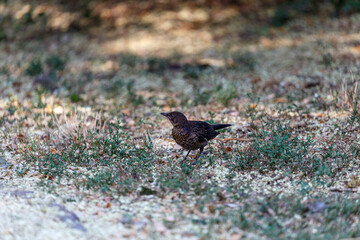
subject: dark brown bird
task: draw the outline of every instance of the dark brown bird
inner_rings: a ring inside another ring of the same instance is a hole
[[[192,150],[200,149],[198,156],[199,157],[203,151],[204,147],[208,144],[208,141],[215,138],[219,134],[216,130],[224,128],[231,126],[231,124],[216,124],[212,125],[202,121],[188,121],[184,114],[180,112],[171,112],[167,113],[160,113],[169,119],[173,126],[172,135],[177,144],[181,146],[185,149],[189,151],[183,160],[184,161]]]

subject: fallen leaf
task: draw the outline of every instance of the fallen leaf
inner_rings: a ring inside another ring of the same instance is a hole
[[[210,213],[214,214],[216,211],[215,206],[213,204],[209,204],[207,207]]]
[[[256,84],[261,81],[261,78],[256,76],[257,77],[254,77],[251,79],[251,83],[254,84]]]
[[[11,172],[9,171],[5,173],[2,177],[5,177],[11,175]]]
[[[25,140],[25,136],[22,134],[18,134],[16,137],[19,141],[24,142]]]
[[[354,47],[352,49],[353,54],[354,53],[360,53],[360,45],[358,45]]]
[[[125,109],[121,110],[121,114],[122,113],[126,115],[130,115],[130,110],[128,109]]]
[[[257,104],[250,104],[249,108],[250,106],[250,109],[255,109],[257,106]]]
[[[176,152],[172,153],[172,157],[177,159],[181,156],[177,153]]]
[[[157,161],[158,164],[165,164],[167,162],[163,161],[165,160],[159,159]]]
[[[285,98],[280,98],[282,97],[278,98],[275,98],[274,101],[276,103],[286,103],[289,101]]]

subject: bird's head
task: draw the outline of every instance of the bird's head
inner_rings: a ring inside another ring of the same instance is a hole
[[[180,126],[187,123],[188,121],[184,114],[180,112],[170,112],[168,113],[160,113],[164,116],[167,117],[174,127],[175,126]]]

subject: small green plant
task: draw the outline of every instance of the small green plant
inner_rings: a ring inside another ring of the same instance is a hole
[[[170,174],[170,172],[165,172],[158,177],[157,180],[156,184],[160,187],[162,191],[167,192],[186,191],[190,190],[189,189],[188,176],[185,174],[178,173],[174,174]]]
[[[231,57],[233,61],[232,67],[236,69],[238,69],[242,71],[254,71],[256,66],[256,58],[254,54],[250,52],[244,52],[241,51],[233,53]]]
[[[76,103],[82,101],[82,100],[79,94],[77,93],[71,93],[69,97],[71,102]]]
[[[87,178],[85,183],[84,186],[86,189],[96,189],[101,191],[102,192],[106,192],[111,191],[111,186],[115,184],[116,183],[116,179],[118,179],[118,173],[113,171],[113,170],[108,169],[105,169],[101,170],[95,171],[95,173]]]
[[[290,14],[288,10],[285,6],[281,6],[277,7],[270,21],[271,25],[275,26],[276,27],[280,27],[284,25],[291,19]]]
[[[110,98],[117,97],[121,96],[124,90],[125,84],[126,86],[124,79],[116,77],[117,78],[112,79],[108,81],[104,84],[103,89],[109,96]]]
[[[200,72],[201,70],[196,66],[188,64],[186,64],[183,66],[183,70],[184,78],[197,79],[200,77]]]
[[[326,53],[322,55],[322,62],[325,66],[326,67],[328,68],[332,66],[334,60],[333,59],[332,55],[330,53]]]
[[[29,64],[25,71],[26,74],[30,76],[35,76],[40,74],[44,71],[43,70],[42,64],[39,58],[34,58]]]
[[[192,91],[194,91],[193,96],[194,96],[193,103],[194,106],[201,105],[206,105],[210,99],[212,95],[212,92],[206,89],[198,88],[196,88]]]
[[[35,95],[36,101],[32,104],[36,107],[39,108],[43,108],[47,105],[43,102],[43,95],[45,94],[45,90],[40,84],[35,90]]]
[[[359,101],[359,97],[358,95],[355,95],[357,93],[357,83],[354,92],[354,94],[355,96],[349,96],[354,99],[352,104],[353,106],[352,105],[352,110],[351,115],[349,121],[352,123],[357,120],[359,121],[360,119],[358,107]]]
[[[65,62],[57,55],[52,55],[48,57],[47,57],[45,61],[45,62],[51,70],[50,76],[52,74],[54,74],[59,71],[63,71],[65,67]]]
[[[288,123],[283,122],[279,120],[274,120],[270,118],[265,118],[261,120],[261,126],[256,128],[253,136],[253,140],[248,149],[238,149],[232,165],[232,169],[243,170],[258,170],[262,172],[270,170],[283,169],[292,172],[302,172],[306,175],[311,176],[317,176],[326,175],[334,177],[346,167],[347,167],[351,158],[345,150],[346,149],[337,148],[333,145],[321,154],[317,155],[311,154],[310,150],[313,143],[312,138],[300,138],[292,133],[291,128]]]
[[[10,97],[9,101],[7,105],[8,105],[7,109],[9,113],[10,116],[13,116],[18,109],[17,102],[17,101],[16,97]]]
[[[136,65],[141,64],[143,62],[141,58],[133,54],[129,53],[124,53],[120,55],[120,64],[125,65],[132,68],[136,67]]]
[[[167,59],[157,58],[153,57],[155,58],[152,58],[148,59],[147,64],[147,71],[152,73],[161,74],[165,72],[169,66],[169,62]]]
[[[37,76],[43,73],[47,76],[51,78],[57,78],[56,74],[59,72],[63,71],[65,67],[65,61],[61,59],[58,55],[51,55],[45,59],[45,63],[47,67],[44,68],[44,65],[39,57],[34,58],[29,64],[25,71],[26,74],[30,76]]]
[[[143,142],[143,146],[138,146],[131,142],[129,136],[122,129],[118,122],[113,124],[109,124],[107,130],[101,134],[90,130],[86,135],[80,131],[68,137],[64,143],[60,143],[56,149],[52,146],[46,149],[35,143],[30,146],[29,151],[22,152],[25,161],[37,171],[45,176],[52,179],[76,179],[80,176],[83,181],[76,181],[77,186],[97,190],[104,192],[113,191],[123,194],[131,192],[146,179],[151,179],[150,175],[153,162],[153,148],[150,136],[147,135]],[[122,184],[120,188],[116,188],[117,184]],[[82,172],[77,169],[82,167]]]
[[[224,85],[222,84],[215,84],[214,93],[214,97],[217,102],[219,102],[224,105],[228,105],[229,101],[232,99],[237,97],[236,87],[235,87],[234,83],[230,83],[232,84],[227,84],[224,88]]]
[[[0,68],[0,74],[3,75],[9,75],[10,72],[7,66],[3,66],[1,67]],[[1,40],[1,29],[0,31],[0,42]]]
[[[134,81],[130,81],[126,84],[127,96],[127,102],[133,104],[135,106],[136,106],[140,105],[144,103],[144,99],[141,95],[137,95],[135,91],[134,90]]]

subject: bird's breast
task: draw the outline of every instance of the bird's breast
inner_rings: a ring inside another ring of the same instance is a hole
[[[203,147],[204,143],[203,142],[199,142],[197,137],[196,134],[192,134],[189,130],[183,127],[179,128],[174,127],[172,131],[172,135],[177,144],[188,150],[193,150]]]

